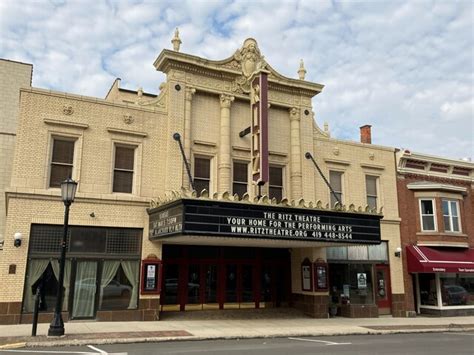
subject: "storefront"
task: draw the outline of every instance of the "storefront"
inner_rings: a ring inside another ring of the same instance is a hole
[[[371,245],[340,247],[331,247],[327,249],[327,255],[329,266],[329,281],[332,306],[338,308],[337,312],[339,315],[355,317],[365,317],[370,316],[375,317],[381,314],[391,314],[391,308],[390,270],[388,260],[388,247],[386,241],[378,245]]]
[[[110,311],[127,310],[137,310],[138,304],[140,255],[143,230],[126,228],[111,228],[71,226],[69,232],[67,260],[65,266],[63,311],[69,315],[69,319],[101,319]],[[22,321],[28,323],[34,308],[34,295],[39,292],[40,301],[39,309],[43,317],[53,312],[57,294],[59,267],[58,257],[63,230],[62,226],[33,224],[31,228],[31,237],[24,293]]]
[[[474,249],[456,250],[452,248],[437,248],[418,246],[408,246],[407,250],[408,272],[415,274],[417,307],[418,313],[434,314],[442,316],[463,315],[474,315]]]
[[[301,273],[291,269],[295,264],[296,249],[342,244],[358,244],[357,248],[370,250],[371,258],[367,265],[360,264],[361,275],[367,277],[365,291],[366,299],[362,300],[362,291],[358,292],[359,302],[353,293],[354,303],[374,304],[373,279],[375,270],[370,263],[386,261],[386,244],[380,244],[380,215],[365,213],[352,213],[310,208],[298,208],[286,206],[252,204],[244,201],[231,201],[191,198],[169,202],[150,210],[150,240],[163,242],[163,273],[161,302],[163,311],[245,308],[266,308],[292,305],[297,293],[315,293],[329,301],[327,281],[327,262],[321,258],[313,260],[305,258],[301,266]],[[291,284],[298,284],[296,291]],[[351,272],[356,269],[355,264]]]

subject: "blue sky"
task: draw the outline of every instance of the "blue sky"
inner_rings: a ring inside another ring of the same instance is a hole
[[[247,37],[255,38],[268,63],[283,75],[296,78],[300,58],[304,59],[307,72],[306,79],[326,85],[323,92],[312,100],[316,121],[321,126],[327,121],[333,137],[358,141],[359,125],[372,124],[373,143],[453,158],[474,157],[474,72],[473,68],[474,28],[474,7],[472,1],[256,1],[188,1],[2,0],[0,4],[0,57],[34,64],[33,86],[92,96],[104,97],[114,79],[120,76],[124,88],[136,89],[141,85],[146,91],[156,93],[165,76],[154,70],[152,63],[163,48],[171,48],[171,40],[175,27],[179,27],[182,41],[181,51],[217,60],[231,56]]]

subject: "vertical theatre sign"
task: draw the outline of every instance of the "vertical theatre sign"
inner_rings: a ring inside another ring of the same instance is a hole
[[[268,151],[268,85],[267,72],[261,71],[254,75],[251,84],[251,131],[252,177],[254,182],[258,185],[264,185],[269,180]]]

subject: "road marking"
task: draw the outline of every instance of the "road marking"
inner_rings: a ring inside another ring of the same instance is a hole
[[[39,353],[54,354],[52,353],[61,354],[87,354],[89,355],[93,353],[87,352],[80,352],[66,351],[62,351],[42,350],[0,350],[0,352],[8,352],[27,353]]]
[[[101,354],[108,354],[107,352],[95,347],[91,345],[88,345],[86,346],[95,351],[96,351]]]
[[[311,339],[298,338],[294,338],[290,337],[287,339],[301,341],[313,342],[322,343],[328,345],[349,345],[353,343],[339,343],[327,341]]]

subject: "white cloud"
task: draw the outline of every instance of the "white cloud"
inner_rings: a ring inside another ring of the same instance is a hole
[[[284,75],[296,78],[299,61],[303,57],[308,74],[305,79],[325,84],[325,90],[313,100],[318,124],[329,121],[333,136],[358,140],[360,124],[372,124],[374,143],[451,157],[474,156],[473,71],[473,4],[467,1],[343,2],[305,0],[225,1],[201,0],[171,1],[102,1],[90,0],[50,1],[2,0],[0,4],[0,57],[34,63],[33,85],[40,87],[101,97],[106,94],[114,78],[121,77],[123,86],[133,89],[142,86],[147,91],[156,92],[163,75],[154,71],[152,63],[163,48],[171,48],[170,42],[175,27],[179,26],[182,40],[181,51],[213,59],[223,59],[233,54],[246,37],[255,37],[269,64]]]

